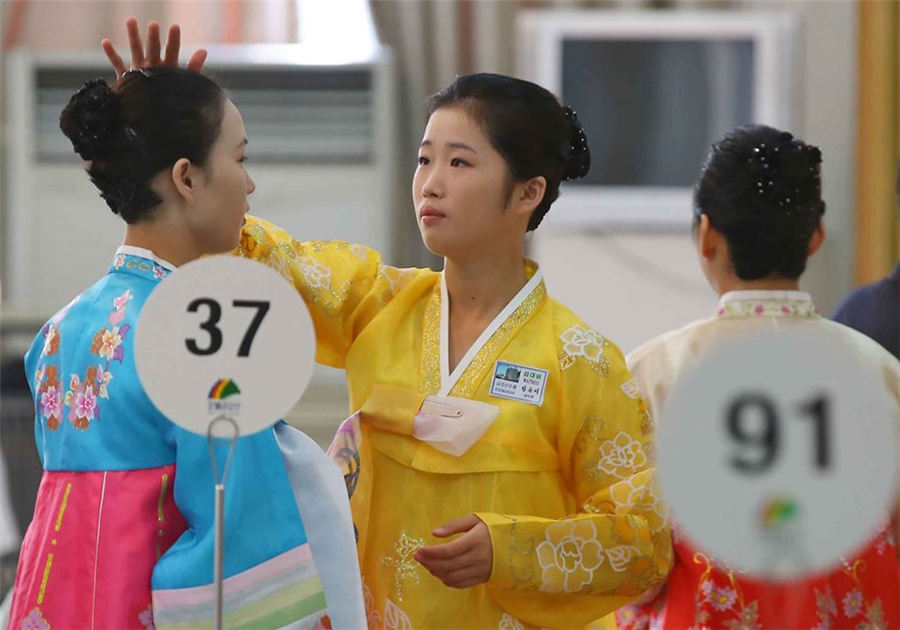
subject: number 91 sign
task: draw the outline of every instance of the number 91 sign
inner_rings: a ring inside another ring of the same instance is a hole
[[[286,414],[303,392],[311,377],[315,351],[315,338],[308,310],[291,285],[275,271],[258,262],[231,256],[217,256],[189,262],[169,276],[151,293],[142,310],[136,329],[136,366],[143,386],[156,407],[174,422],[195,433],[205,434],[211,421],[223,415],[236,422],[243,436],[269,427]]]
[[[841,557],[857,550],[883,524],[895,498],[896,474],[897,406],[888,396],[882,374],[863,365],[850,348],[802,334],[769,333],[738,338],[710,352],[675,384],[658,424],[658,466],[660,486],[681,531],[696,545],[721,562],[768,581],[794,579],[831,568]]]

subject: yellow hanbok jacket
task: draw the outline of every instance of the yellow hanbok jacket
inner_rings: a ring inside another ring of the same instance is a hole
[[[446,335],[447,301],[441,273],[426,269],[399,269],[383,265],[376,251],[342,242],[297,242],[281,230],[259,219],[248,219],[239,253],[272,266],[292,281],[309,306],[316,327],[318,362],[346,369],[352,412],[359,412],[358,435],[344,435],[345,461],[370,628],[417,630],[436,628],[581,628],[615,610],[666,575],[672,559],[666,512],[653,487],[653,426],[644,403],[618,349],[548,295],[536,264],[526,261],[527,284],[485,332],[451,374],[447,368]],[[469,589],[449,589],[412,558],[420,546],[448,541],[431,536],[433,528],[473,512],[487,525],[493,547],[492,575],[487,583]],[[500,407],[498,418],[468,451],[459,457],[445,453],[412,436],[414,418],[426,396],[433,394],[468,398]],[[489,395],[498,361],[547,372],[541,404]]]

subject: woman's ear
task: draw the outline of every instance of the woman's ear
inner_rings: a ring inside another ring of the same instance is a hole
[[[715,257],[719,233],[712,227],[706,214],[701,214],[699,220],[696,230],[696,238],[698,253],[704,259],[710,260]]]
[[[171,179],[177,193],[183,202],[193,203],[194,199],[194,183],[193,179],[194,171],[192,163],[186,158],[180,158],[173,166],[171,170]]]
[[[540,203],[543,200],[547,185],[546,179],[542,176],[537,176],[529,179],[519,184],[521,187],[518,196],[518,205],[522,208],[523,212],[530,216]]]
[[[816,228],[811,237],[808,246],[807,257],[813,256],[821,247],[825,239],[825,230],[824,221],[820,219]]]

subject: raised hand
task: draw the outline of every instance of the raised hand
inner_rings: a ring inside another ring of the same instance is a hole
[[[152,21],[148,23],[146,49],[143,44],[137,19],[131,17],[126,20],[126,27],[131,55],[131,63],[127,67],[109,39],[103,39],[101,43],[102,48],[115,71],[117,80],[130,68],[152,67],[161,65],[168,66],[177,66],[180,48],[180,28],[176,23],[169,27],[165,48],[165,56],[161,57],[161,47],[160,28],[158,23]],[[205,62],[207,55],[207,50],[200,48],[192,54],[185,67],[189,70],[199,71]]]

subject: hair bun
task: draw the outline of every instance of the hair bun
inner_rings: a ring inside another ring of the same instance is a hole
[[[795,208],[812,200],[818,202],[820,191],[819,168],[822,160],[820,149],[797,140],[789,132],[782,132],[768,143],[761,142],[752,147],[747,161],[748,165],[747,174],[751,180],[751,185],[760,199],[771,205],[772,209],[788,218],[792,215]]]
[[[98,78],[87,82],[71,97],[60,117],[60,128],[73,144],[74,149],[84,160],[89,161],[105,155],[116,132],[118,120],[116,96],[104,79]]]
[[[590,167],[590,152],[586,135],[575,111],[566,105],[563,109],[564,116],[570,128],[570,142],[563,178],[566,181],[582,178],[588,174]]]

